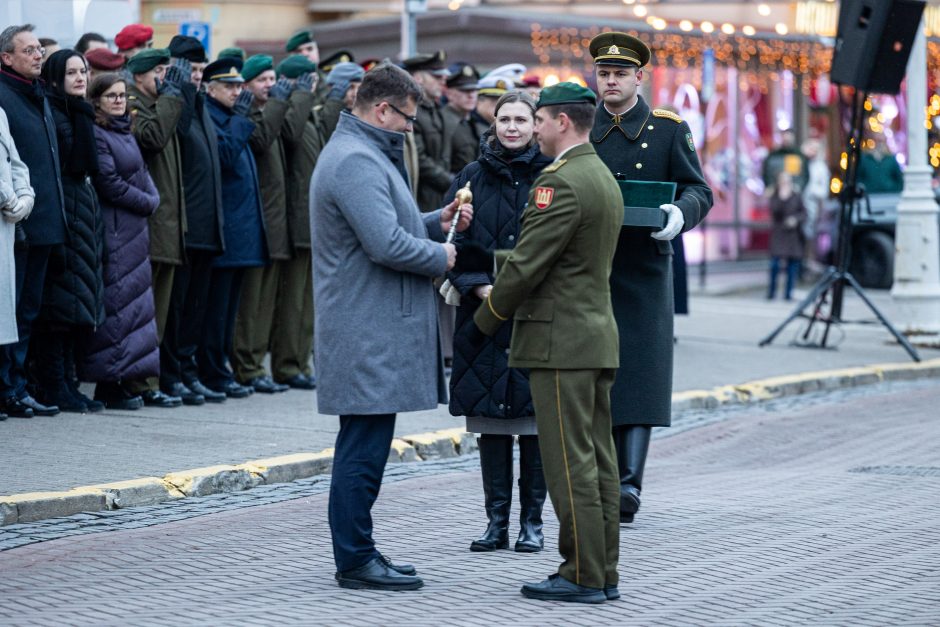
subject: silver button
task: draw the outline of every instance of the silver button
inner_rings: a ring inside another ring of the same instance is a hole
[[[499,409],[504,409],[504,404],[499,404]]]
[[[636,166],[637,169],[642,169],[642,163],[637,163]]]
[[[510,354],[510,349],[508,348],[506,349],[505,350],[505,354],[508,355]]]
[[[514,241],[515,239],[514,235],[509,235],[508,237],[509,241]]]
[[[648,125],[648,130],[653,130],[654,128],[654,126],[652,125]]]
[[[641,144],[641,148],[645,148],[644,149],[648,147],[648,144],[645,142]]]

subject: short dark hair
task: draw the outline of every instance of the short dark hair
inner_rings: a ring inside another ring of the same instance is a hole
[[[403,106],[409,101],[420,102],[422,95],[422,90],[409,73],[402,69],[390,63],[382,63],[365,73],[357,94],[356,107],[360,109],[364,109],[381,102],[386,101],[399,107]]]
[[[90,42],[98,42],[107,44],[107,40],[100,34],[95,32],[89,32],[83,34],[76,43],[74,49],[84,55],[88,50]]]
[[[554,105],[542,107],[553,119],[558,117],[562,113],[566,114],[576,130],[580,132],[588,132],[592,129],[596,110],[595,106],[587,102],[581,103],[571,103]]]
[[[39,42],[41,46],[46,47],[53,45],[58,45],[58,41],[52,38],[44,37],[40,37]]]
[[[13,42],[16,36],[25,32],[32,32],[35,27],[31,24],[26,24],[22,25],[13,25],[6,28],[0,34],[0,52],[11,54],[15,52],[15,47]]]

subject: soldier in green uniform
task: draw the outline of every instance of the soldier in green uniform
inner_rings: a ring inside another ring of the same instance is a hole
[[[286,52],[292,55],[300,55],[305,57],[314,64],[319,64],[321,60],[318,45],[310,31],[306,29],[301,29],[293,34],[288,40],[285,45]],[[326,75],[323,69],[318,69],[316,74],[315,99],[317,104],[321,104],[325,100],[330,88],[326,85],[324,80]]]
[[[614,174],[627,180],[677,182],[675,201],[661,206],[668,217],[667,227],[659,231],[626,226],[621,230],[611,276],[611,295],[620,338],[620,368],[610,396],[621,486],[621,521],[631,522],[640,505],[642,479],[652,426],[670,426],[672,381],[674,297],[672,271],[672,239],[697,225],[712,207],[712,193],[704,179],[689,127],[675,112],[651,108],[637,92],[651,50],[640,40],[625,33],[607,32],[594,37],[589,48],[594,59],[598,89],[603,101],[597,108],[591,140],[600,158]]]
[[[623,201],[616,181],[597,156],[588,139],[596,100],[592,91],[569,82],[543,89],[536,114],[535,130],[542,153],[556,158],[533,183],[518,244],[512,251],[498,251],[499,272],[492,290],[473,317],[482,332],[491,336],[506,319],[514,318],[509,366],[528,369],[546,481],[560,525],[558,546],[564,560],[556,574],[539,583],[523,585],[522,592],[528,598],[593,603],[618,598],[619,500],[617,468],[612,436],[609,395],[618,363],[617,330],[611,306],[609,282],[611,266],[623,218]],[[486,267],[486,254],[471,243],[458,249],[457,269]]]

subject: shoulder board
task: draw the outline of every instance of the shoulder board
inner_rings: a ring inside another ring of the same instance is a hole
[[[321,111],[324,107],[323,103],[318,105],[314,106],[313,110],[317,112]]]
[[[128,94],[126,98],[129,101],[134,100],[138,100],[138,98],[137,96],[132,94]]]
[[[555,172],[563,166],[568,161],[565,159],[561,159],[543,168],[542,173],[551,173]]]
[[[669,119],[677,123],[681,123],[683,121],[681,117],[675,113],[671,111],[663,109],[654,109],[652,112],[653,116],[660,118],[664,118]]]

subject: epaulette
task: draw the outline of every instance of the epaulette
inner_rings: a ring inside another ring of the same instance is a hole
[[[322,104],[317,104],[319,105],[315,105],[313,109],[316,112],[320,112],[324,107],[324,105]]]
[[[542,171],[544,173],[551,173],[555,172],[563,166],[568,161],[565,159],[561,159],[545,167]]]
[[[664,109],[655,109],[652,111],[652,115],[659,118],[664,118],[672,120],[676,123],[680,123],[683,121],[681,117],[675,113],[671,111]]]

